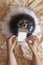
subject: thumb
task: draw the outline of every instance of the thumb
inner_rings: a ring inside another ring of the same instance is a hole
[[[14,38],[13,44],[12,45],[12,49],[16,47],[17,43],[17,38]]]
[[[25,39],[25,40],[31,49],[32,49],[32,45],[33,47],[32,42],[33,41],[29,41],[28,39]]]
[[[13,40],[13,38],[16,38],[16,36],[11,36],[8,41],[9,45],[12,46]]]

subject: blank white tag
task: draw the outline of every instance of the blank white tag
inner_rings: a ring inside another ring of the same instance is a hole
[[[18,41],[24,41],[26,38],[27,33],[25,32],[19,32],[18,35]]]

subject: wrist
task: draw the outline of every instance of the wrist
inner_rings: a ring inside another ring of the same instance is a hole
[[[38,55],[37,49],[34,49],[33,53],[34,55]]]
[[[8,54],[11,54],[12,52],[12,50],[10,49],[8,49]]]
[[[34,52],[33,53],[34,56],[38,56],[38,52],[36,51]]]

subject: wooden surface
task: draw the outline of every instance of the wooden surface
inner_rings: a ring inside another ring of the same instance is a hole
[[[39,45],[37,47],[40,58],[42,64],[43,65],[43,48],[42,45],[43,45],[43,0],[5,0],[6,1],[0,0],[0,23],[3,19],[5,17],[5,15],[7,12],[9,6],[8,5],[10,3],[10,6],[14,6],[17,7],[17,6],[22,6],[22,7],[25,7],[31,9],[37,16],[39,18],[39,23],[41,28],[41,37],[40,37],[40,42]],[[5,41],[5,38],[4,35],[1,32],[2,30],[0,29],[0,65],[6,65],[6,62],[7,62],[7,50],[6,49],[7,47],[6,47],[6,43],[4,42]],[[22,62],[22,63],[20,62],[19,61],[22,55],[21,54],[22,54],[22,51],[21,50],[19,50],[20,52],[21,53],[20,55],[21,55],[19,59],[19,56],[17,57],[17,55],[16,56],[18,61],[18,64],[20,65],[20,63],[21,63],[21,65],[24,65],[22,64],[23,63],[26,61],[24,60],[24,62]],[[28,51],[28,48],[22,48],[22,50],[24,49],[25,50]],[[17,49],[15,53],[19,55],[19,53]],[[27,54],[26,54],[26,51],[25,54],[27,58],[27,55],[29,55],[29,53],[27,52]],[[17,47],[19,49],[19,47]],[[27,63],[28,63],[28,60]],[[4,3],[4,2],[6,2]],[[28,57],[30,57],[28,56]],[[6,3],[6,4],[5,4]],[[23,58],[24,59],[24,58]],[[27,64],[26,65],[27,65]]]
[[[8,7],[8,5],[6,4],[2,4],[4,5],[0,6],[1,7],[0,10],[0,20],[2,20],[7,11]]]

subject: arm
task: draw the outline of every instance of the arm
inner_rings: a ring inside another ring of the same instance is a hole
[[[37,42],[38,38],[37,40],[36,36],[31,36],[27,38],[26,41],[28,44],[33,54],[33,56],[32,65],[41,65],[41,64],[38,54],[36,46],[37,46]],[[33,43],[29,43],[29,40],[33,41],[31,42]]]
[[[17,63],[16,59],[14,55],[15,54],[10,51],[9,52],[8,57],[8,65],[17,65]]]
[[[38,55],[37,51],[35,51],[36,53],[37,54],[33,53],[33,63],[32,61],[33,65],[41,65],[41,62]]]
[[[8,39],[7,43],[7,47],[8,55],[8,65],[17,65],[17,62],[14,54],[13,51],[14,47],[15,49],[16,42],[16,38],[17,37],[13,36],[9,39]],[[12,39],[14,38],[14,43],[13,40]],[[13,44],[11,43],[13,42]]]

